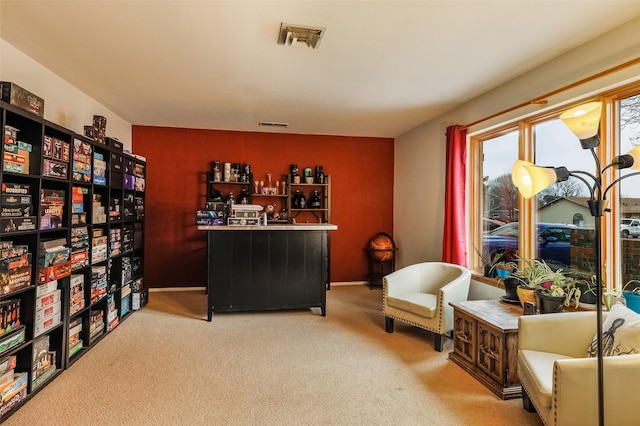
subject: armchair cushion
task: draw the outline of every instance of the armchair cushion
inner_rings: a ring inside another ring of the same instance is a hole
[[[426,318],[434,318],[437,308],[437,296],[433,294],[415,293],[407,293],[405,294],[399,294],[394,297],[388,296],[387,301],[388,305],[420,315]]]
[[[529,350],[520,350],[520,361],[518,373],[521,380],[527,380],[528,382],[525,388],[538,395],[540,404],[545,407],[551,406],[551,398],[553,387],[553,374],[555,361],[561,359],[572,359],[574,358],[554,353]]]
[[[602,325],[603,340],[603,356],[626,355],[640,353],[640,315],[620,303],[616,303],[611,309],[608,316]],[[597,332],[589,346],[587,352],[587,356],[592,357],[597,357]]]

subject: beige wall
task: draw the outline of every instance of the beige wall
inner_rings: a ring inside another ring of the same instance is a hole
[[[116,138],[123,142],[125,149],[131,149],[131,123],[124,120],[107,108],[20,51],[4,40],[0,38],[0,80],[13,82],[39,96],[45,100],[45,119],[83,135],[84,125],[92,124],[93,115],[101,115],[107,117],[107,136]]]
[[[445,135],[446,127],[453,124],[465,125],[547,93],[633,59],[640,57],[640,19],[636,19],[562,56],[449,112],[395,139],[394,214],[394,239],[398,247],[397,267],[424,261],[436,261],[441,259],[442,233],[444,218]],[[616,74],[551,97],[548,107],[531,106],[491,120],[469,129],[470,134],[528,115],[569,102],[573,99],[625,82],[630,82],[640,78],[640,65],[620,71]],[[489,49],[487,60],[491,60]]]

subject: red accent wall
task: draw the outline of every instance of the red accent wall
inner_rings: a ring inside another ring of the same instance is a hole
[[[331,282],[363,281],[368,273],[367,256],[364,249],[369,239],[379,231],[392,235],[393,213],[393,139],[378,138],[281,134],[138,126],[132,126],[132,151],[147,158],[145,245],[145,286],[153,287],[205,286],[206,282],[206,235],[195,226],[195,211],[203,208],[206,196],[206,171],[210,170],[212,161],[250,163],[255,180],[266,179],[266,173],[273,173],[274,179],[288,173],[290,163],[296,163],[300,169],[322,165],[326,174],[332,176],[331,222],[338,225],[338,231],[331,231]],[[255,199],[254,203],[259,204],[261,200]]]

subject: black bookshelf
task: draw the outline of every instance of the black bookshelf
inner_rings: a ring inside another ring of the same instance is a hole
[[[145,181],[146,163],[142,158],[123,152],[121,142],[104,136],[104,129],[94,138],[79,134],[0,100],[0,126],[3,132],[1,179],[3,188],[0,223],[0,311],[10,313],[0,315],[0,385],[6,389],[0,409],[0,422],[7,418],[131,315],[133,295],[143,289]]]

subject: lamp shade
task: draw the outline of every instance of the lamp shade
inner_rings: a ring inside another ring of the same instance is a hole
[[[522,160],[517,160],[513,163],[512,170],[512,182],[514,186],[517,186],[516,176],[517,172],[517,167],[525,165],[529,165],[533,164]]]
[[[530,198],[558,181],[555,169],[551,168],[537,166],[531,163],[520,161],[522,163],[512,169],[512,179],[523,197]]]
[[[633,164],[629,167],[636,170],[640,170],[640,145],[635,147],[628,152],[627,152],[626,156],[630,156],[633,160]]]
[[[573,108],[568,110],[559,116],[559,117],[570,130],[581,140],[586,140],[598,134],[602,106],[602,102],[591,102]]]

